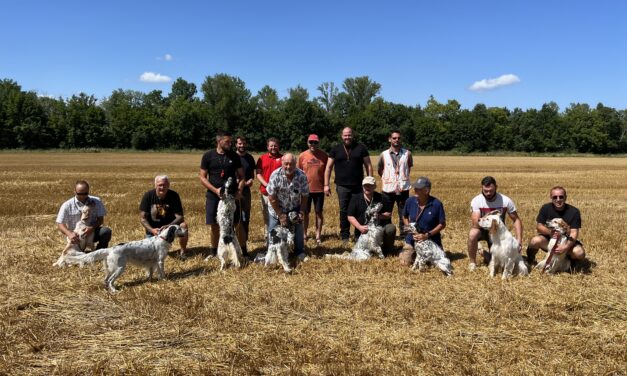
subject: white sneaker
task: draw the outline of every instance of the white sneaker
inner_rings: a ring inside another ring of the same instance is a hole
[[[470,263],[469,266],[469,270],[470,272],[474,272],[476,269],[477,268],[476,263]]]

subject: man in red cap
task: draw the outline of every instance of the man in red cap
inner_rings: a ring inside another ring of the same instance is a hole
[[[323,221],[324,189],[324,174],[328,158],[327,154],[319,148],[319,137],[315,134],[311,134],[308,138],[308,150],[303,151],[298,158],[297,167],[305,172],[308,181],[310,193],[308,199],[307,204],[304,209],[304,239],[307,240],[307,232],[312,202],[313,202],[315,211],[315,237],[317,246],[321,244],[321,236]]]

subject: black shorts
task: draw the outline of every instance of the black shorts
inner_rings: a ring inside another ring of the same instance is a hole
[[[218,224],[216,216],[217,216],[217,209],[220,199],[214,194],[210,194],[209,191],[206,195],[206,224],[211,225]],[[236,209],[234,215],[234,224],[238,224],[240,220],[240,211],[241,213],[240,205],[238,201],[236,201]]]
[[[308,197],[307,204],[305,208],[305,213],[310,213],[311,209],[311,205],[313,201],[315,213],[319,213],[323,211],[324,202],[324,198],[325,198],[324,192],[318,192],[316,193],[310,193]]]

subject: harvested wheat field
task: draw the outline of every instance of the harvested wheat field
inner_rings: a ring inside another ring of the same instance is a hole
[[[326,224],[321,248],[308,243],[309,261],[299,265],[291,275],[255,264],[219,273],[219,260],[203,261],[209,244],[209,231],[204,222],[204,192],[197,177],[201,153],[5,153],[0,153],[0,294],[0,374],[241,374],[480,375],[491,374],[514,375],[623,375],[627,366],[627,170],[627,159],[587,157],[486,157],[416,156],[412,176],[428,175],[433,183],[432,194],[444,203],[447,219],[443,242],[453,261],[455,275],[448,279],[434,269],[419,274],[399,265],[397,257],[358,263],[320,258],[325,252],[341,253],[336,195],[325,201]],[[54,224],[59,205],[73,195],[73,182],[81,177],[91,182],[91,193],[102,198],[109,213],[104,222],[113,229],[113,244],[143,238],[137,207],[144,191],[151,189],[153,176],[166,172],[173,179],[171,188],[181,195],[190,227],[190,246],[193,256],[183,261],[173,255],[166,262],[167,280],[148,282],[142,269],[130,265],[118,281],[119,293],[111,294],[103,286],[101,265],[56,269],[52,265],[66,244]],[[547,277],[534,270],[529,277],[518,277],[505,281],[489,277],[485,265],[470,273],[465,255],[471,197],[479,193],[482,176],[495,175],[501,192],[513,198],[524,224],[526,240],[534,233],[536,214],[554,184],[567,187],[570,203],[582,209],[582,238],[589,258],[575,273]],[[263,230],[258,193],[255,182],[250,248],[254,252],[263,250]]]

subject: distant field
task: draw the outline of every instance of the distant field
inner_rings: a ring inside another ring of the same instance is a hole
[[[325,203],[325,224],[322,248],[309,242],[307,252],[314,257],[289,275],[254,264],[220,273],[218,260],[203,261],[210,235],[204,221],[204,190],[197,179],[201,153],[4,153],[0,153],[0,297],[0,374],[237,374],[486,375],[566,374],[571,375],[625,375],[627,359],[627,158],[415,156],[412,179],[424,174],[433,180],[432,194],[444,202],[447,218],[443,241],[453,260],[456,275],[448,280],[435,270],[417,274],[400,266],[396,257],[359,263],[319,258],[326,252],[340,252],[337,200],[334,194]],[[165,173],[172,178],[172,188],[181,195],[190,227],[190,246],[194,256],[184,261],[171,257],[166,262],[167,280],[146,283],[143,271],[131,266],[118,281],[121,292],[111,295],[103,287],[101,265],[56,269],[51,266],[65,245],[53,222],[61,202],[71,197],[75,179],[89,180],[92,194],[102,197],[108,211],[105,221],[113,230],[113,243],[143,238],[137,210],[142,193],[151,188],[154,175]],[[534,271],[529,278],[489,279],[486,266],[468,273],[465,253],[471,198],[478,193],[482,176],[495,175],[501,191],[514,199],[524,224],[525,240],[534,234],[536,212],[547,199],[550,187],[563,184],[568,190],[569,202],[581,209],[583,222],[581,236],[590,259],[585,272],[548,277]],[[255,252],[263,249],[263,232],[257,185],[255,182],[250,248]]]

